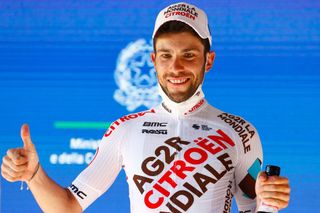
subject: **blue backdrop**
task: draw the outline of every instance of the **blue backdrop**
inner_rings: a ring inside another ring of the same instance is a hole
[[[146,105],[152,105],[148,100],[135,107],[129,107],[123,103],[125,97],[116,99],[116,91],[121,89],[117,73],[123,63],[129,60],[143,61],[141,56],[151,50],[150,40],[157,12],[171,2],[158,0],[148,1],[112,1],[84,0],[36,1],[0,0],[0,153],[2,157],[8,148],[22,146],[20,135],[20,125],[25,122],[30,124],[32,138],[40,155],[41,163],[49,175],[61,185],[68,186],[81,170],[85,168],[95,151],[95,147],[110,122],[125,114],[146,109]],[[320,108],[320,2],[315,0],[292,1],[288,0],[248,1],[227,0],[199,1],[192,0],[195,4],[207,11],[213,39],[213,48],[217,56],[213,69],[207,74],[204,89],[208,101],[216,107],[228,112],[241,115],[254,124],[259,131],[264,149],[264,164],[279,164],[282,168],[282,175],[289,177],[292,189],[291,205],[282,212],[319,212],[320,166],[319,153],[319,122],[316,115]],[[1,195],[0,212],[41,212],[29,190],[20,190],[20,183],[10,183],[1,178]],[[123,171],[111,189],[88,208],[87,212],[129,212],[128,188]],[[143,89],[153,86],[148,60],[128,81],[141,80],[132,84]],[[142,43],[145,48],[137,55],[123,61],[124,54],[131,47]]]

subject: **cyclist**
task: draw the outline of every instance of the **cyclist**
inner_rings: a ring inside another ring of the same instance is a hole
[[[257,131],[252,124],[239,116],[224,112],[212,106],[205,100],[202,88],[205,73],[209,71],[214,61],[215,53],[209,49],[212,41],[205,12],[193,5],[186,3],[176,3],[164,8],[157,16],[153,35],[154,51],[151,56],[158,78],[159,88],[163,101],[160,105],[147,111],[131,114],[117,119],[107,130],[91,163],[73,182],[68,188],[63,188],[48,177],[39,162],[39,158],[34,145],[31,140],[29,128],[26,124],[21,127],[21,136],[25,147],[8,150],[3,160],[1,169],[3,177],[9,181],[26,181],[36,200],[44,212],[80,212],[84,210],[110,187],[122,168],[125,170],[129,187],[130,204],[131,212],[230,212],[231,200],[234,195],[240,212],[255,212],[258,205],[262,202],[280,209],[284,208],[288,205],[290,194],[288,179],[284,177],[267,177],[264,172],[259,173],[263,159],[261,143]]]

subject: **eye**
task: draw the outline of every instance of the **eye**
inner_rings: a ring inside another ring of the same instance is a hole
[[[168,59],[171,58],[171,54],[167,53],[164,53],[159,56],[164,59]]]
[[[190,52],[186,52],[185,54],[184,52],[184,57],[187,58],[191,58],[195,57],[195,54]]]

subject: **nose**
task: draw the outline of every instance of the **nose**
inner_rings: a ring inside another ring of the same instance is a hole
[[[177,72],[182,71],[183,71],[183,69],[184,67],[182,62],[180,58],[179,57],[175,57],[172,63],[172,67],[173,71]]]

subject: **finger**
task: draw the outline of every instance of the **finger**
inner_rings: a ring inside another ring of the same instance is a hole
[[[20,165],[16,165],[8,156],[4,156],[2,160],[3,164],[9,167],[16,172],[23,172],[27,170],[28,163],[27,165],[27,163]]]
[[[13,178],[17,178],[22,177],[22,175],[26,172],[22,171],[24,172],[17,172],[13,170],[8,166],[4,164],[1,165],[1,170],[11,177]]]
[[[262,200],[269,199],[273,199],[285,201],[289,201],[290,196],[289,195],[288,193],[278,192],[276,192],[264,191],[260,193],[260,197]]]
[[[269,184],[278,185],[282,185],[286,184],[288,185],[289,183],[288,178],[284,177],[276,176],[271,176],[267,178],[269,179],[261,184],[267,185]]]
[[[9,174],[2,170],[1,169],[1,174],[3,177],[4,178],[8,181],[11,182],[13,182],[21,180],[21,177],[13,177],[9,175]]]
[[[267,181],[268,178],[265,172],[260,172],[258,175],[258,179],[260,182],[264,182]]]
[[[265,204],[277,207],[278,209],[279,210],[287,207],[289,203],[289,201],[286,201],[277,199],[265,198],[267,199],[263,199],[263,203],[265,203]]]
[[[21,128],[21,137],[22,139],[24,144],[24,148],[28,150],[33,149],[34,149],[34,144],[32,142],[30,132],[29,126],[27,124],[23,124]]]
[[[264,185],[261,187],[261,191],[277,192],[279,192],[288,193],[289,194],[291,190],[289,185],[288,184],[278,185],[270,184],[266,184],[268,185]]]
[[[22,155],[22,149],[20,148],[16,148],[18,149],[10,149],[7,151],[7,155],[16,165],[20,165],[24,164],[28,162],[28,158],[26,156]]]

